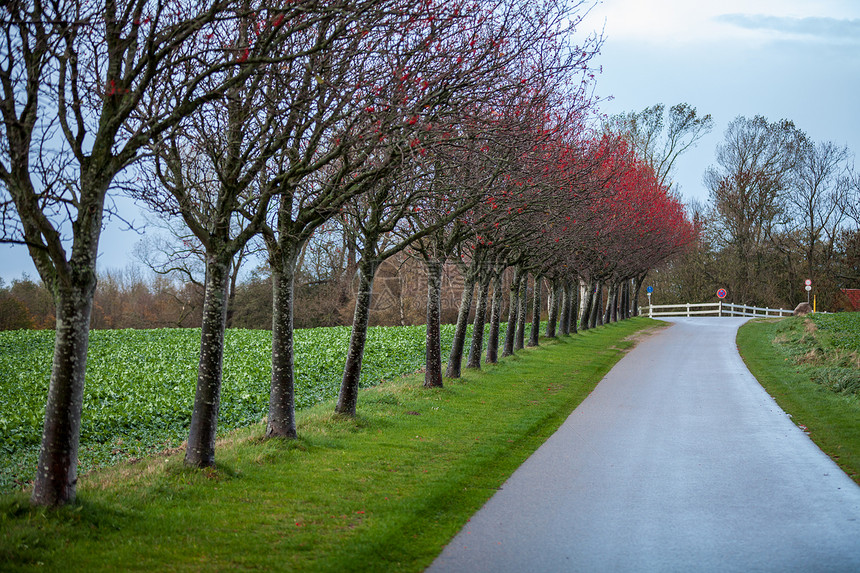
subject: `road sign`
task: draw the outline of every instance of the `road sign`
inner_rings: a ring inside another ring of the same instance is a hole
[[[806,285],[805,288],[806,291],[808,292],[812,290],[812,289],[811,285]]]
[[[650,286],[646,287],[646,293],[649,294],[653,293],[654,289],[653,290],[653,286]]]
[[[807,287],[811,287],[812,283],[811,279],[807,279],[805,280],[805,284]],[[806,289],[809,290],[811,289]]]
[[[717,297],[720,299],[724,299],[727,295],[727,293],[726,289],[722,288],[717,291]]]

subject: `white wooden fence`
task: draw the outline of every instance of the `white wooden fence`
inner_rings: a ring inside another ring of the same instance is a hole
[[[720,301],[715,303],[691,303],[668,305],[655,305],[643,307],[640,314],[647,313],[649,317],[668,316],[684,316],[688,317],[702,315],[727,316],[746,316],[750,317],[763,316],[792,316],[793,310],[775,309],[733,304]]]

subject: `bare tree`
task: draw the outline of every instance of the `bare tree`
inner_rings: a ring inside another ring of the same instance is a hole
[[[190,39],[208,34],[208,26],[217,19],[230,17],[223,11],[229,2],[134,0],[106,0],[94,3],[75,0],[39,1],[13,0],[0,6],[3,42],[0,48],[0,112],[3,116],[0,150],[0,180],[3,188],[4,240],[25,243],[43,281],[54,294],[57,310],[57,335],[41,452],[32,499],[37,505],[60,505],[75,499],[76,473],[89,324],[96,279],[96,256],[109,193],[122,171],[137,159],[146,145],[216,94],[202,90],[200,80],[226,64],[197,68],[191,78],[183,72],[192,55],[182,49]],[[180,76],[186,81],[174,81],[170,108],[154,114],[148,103],[165,81]]]
[[[786,221],[786,193],[791,183],[792,171],[796,164],[798,151],[803,142],[803,136],[791,121],[768,122],[764,117],[758,116],[751,119],[739,116],[727,127],[724,143],[717,147],[717,166],[709,168],[705,176],[723,243],[729,248],[732,256],[728,290],[733,302],[753,303],[757,295],[753,289],[765,267],[765,251],[767,239]]]
[[[793,182],[786,195],[792,221],[791,226],[796,228],[796,234],[800,242],[798,246],[804,253],[806,277],[815,279],[818,285],[829,275],[828,268],[833,256],[833,247],[845,213],[841,208],[848,192],[847,163],[850,153],[847,147],[841,147],[832,142],[805,142],[799,151]]]
[[[669,108],[667,119],[664,104],[657,104],[638,112],[629,112],[613,116],[609,119],[606,128],[627,138],[632,144],[640,159],[652,167],[659,183],[671,188],[673,184],[671,177],[679,156],[696,145],[698,141],[713,129],[713,120],[710,114],[699,116],[695,108],[686,103],[680,103]]]

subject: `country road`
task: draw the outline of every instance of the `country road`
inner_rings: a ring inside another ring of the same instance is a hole
[[[428,570],[432,573],[453,572],[766,572],[860,572],[860,488],[815,446],[754,380],[736,351],[736,330],[747,319],[699,317],[668,319],[673,325],[645,339],[620,361],[554,435],[527,460],[451,542]]]

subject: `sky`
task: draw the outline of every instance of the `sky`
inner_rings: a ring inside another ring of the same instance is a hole
[[[761,115],[772,121],[789,118],[815,141],[831,141],[860,154],[860,0],[725,0],[704,2],[696,0],[604,0],[591,10],[578,31],[602,30],[606,41],[593,64],[603,67],[597,77],[596,94],[601,98],[600,111],[606,114],[637,111],[661,102],[667,107],[683,101],[696,108],[699,114],[712,114],[715,129],[679,159],[674,181],[684,200],[707,201],[708,194],[701,180],[706,169],[714,163],[714,149],[723,140],[726,127],[735,117]],[[109,222],[101,238],[98,270],[123,269],[133,261],[131,252],[142,236],[116,220]],[[25,248],[0,245],[0,277],[8,284],[25,273],[34,279],[38,276]],[[142,215],[130,217],[138,224],[142,223]]]
[[[725,0],[704,2],[699,0],[604,0],[587,15],[586,25],[604,30],[605,44],[594,62],[603,68],[597,79],[596,95],[613,99],[601,102],[601,113],[611,114],[640,110],[661,102],[667,107],[684,101],[694,107],[700,115],[711,114],[715,127],[695,148],[680,157],[674,179],[685,201],[707,201],[708,193],[702,182],[704,172],[714,161],[716,146],[724,140],[726,127],[735,117],[762,115],[770,121],[789,119],[815,141],[828,141],[847,146],[860,158],[860,0]]]

